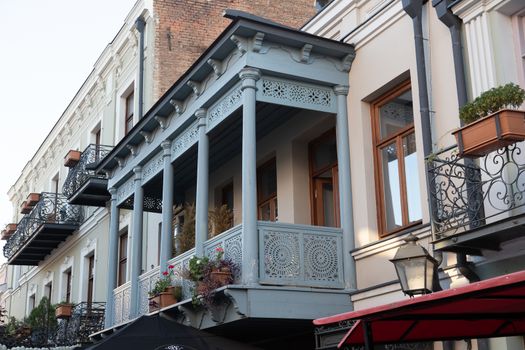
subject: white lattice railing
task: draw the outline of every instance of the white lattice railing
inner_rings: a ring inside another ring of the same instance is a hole
[[[342,230],[337,228],[267,222],[258,222],[259,238],[259,283],[264,284],[296,286],[328,288],[344,288],[343,259]]]
[[[266,222],[258,222],[259,250],[259,283],[264,284],[338,289],[344,287],[342,253],[342,229],[324,227]],[[225,253],[225,257],[230,259],[240,267],[235,279],[236,283],[241,282],[241,272],[243,251],[242,226],[238,225],[210,239],[204,243],[204,253],[211,258],[215,256],[217,247],[222,247]],[[120,324],[130,320],[130,281],[114,290],[114,324]],[[143,274],[139,278],[139,312],[141,316],[149,311],[148,300],[148,293],[152,288],[160,274],[159,265]],[[188,267],[189,261],[195,254],[195,249],[192,249],[170,260],[169,264],[174,266],[174,271],[181,272]],[[177,272],[175,279],[179,281],[183,288],[183,295],[185,299],[190,298],[192,294],[193,282],[184,279]]]

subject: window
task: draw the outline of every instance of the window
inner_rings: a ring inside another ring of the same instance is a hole
[[[88,307],[92,304],[93,300],[94,286],[94,268],[95,263],[94,254],[87,258],[88,260],[88,272],[87,279],[88,277],[87,290],[87,299]]]
[[[221,205],[226,205],[229,210],[233,210],[234,206],[234,197],[233,182],[230,182],[221,189]]]
[[[128,237],[128,233],[127,229],[120,235],[119,244],[119,259],[118,282],[119,286],[126,282],[127,266],[127,255]]]
[[[48,299],[51,304],[52,298],[52,282],[50,282],[46,284],[44,289],[45,291],[44,296],[48,298]]]
[[[36,304],[36,298],[35,294],[32,294],[29,298],[28,307],[28,311],[30,312],[35,308]]]
[[[373,137],[375,149],[376,197],[378,205],[379,227],[381,237],[421,222],[422,215],[420,203],[420,198],[416,147],[414,130],[412,97],[410,83],[408,81],[372,103],[372,115]]]
[[[265,221],[275,221],[278,219],[277,196],[276,162],[275,158],[272,159],[261,166],[257,169],[257,179],[258,201],[258,219]]]
[[[65,272],[66,287],[65,300],[67,303],[71,302],[71,292],[72,276],[71,269],[70,269]]]
[[[309,144],[309,153],[312,213],[312,221],[313,225],[333,227],[340,227],[339,197],[338,192],[338,169],[335,130],[332,129]]]
[[[133,90],[125,99],[125,134],[126,134],[131,130],[133,126],[134,108],[134,95]]]

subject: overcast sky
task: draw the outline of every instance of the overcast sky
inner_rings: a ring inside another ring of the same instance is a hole
[[[96,60],[121,27],[136,0],[26,0],[22,1],[0,0],[0,12],[2,16],[0,23],[2,49],[0,56],[0,119],[1,123],[0,152],[0,231],[12,218],[12,209],[6,193],[17,179],[26,163],[31,158],[91,71]],[[0,262],[4,261],[1,251]]]

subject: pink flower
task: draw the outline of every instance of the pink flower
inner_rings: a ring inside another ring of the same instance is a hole
[[[165,276],[169,275],[168,274],[167,270],[166,272],[165,270],[162,274]]]
[[[169,264],[168,269],[173,269],[174,267],[174,265],[170,265]]]
[[[219,246],[219,247],[216,248],[216,252],[220,252],[218,253],[224,252],[223,248]]]

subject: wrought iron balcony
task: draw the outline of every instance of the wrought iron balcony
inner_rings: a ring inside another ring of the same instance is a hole
[[[53,250],[79,227],[82,222],[83,215],[81,207],[69,204],[65,196],[59,194],[43,192],[40,199],[30,213],[24,216],[17,226],[16,230],[9,238],[4,247],[4,256],[8,259],[8,263],[14,265],[37,265],[41,261]]]
[[[433,205],[432,219],[435,249],[447,251],[459,251],[471,254],[481,254],[481,249],[498,250],[501,243],[518,237],[525,224],[525,155],[523,143],[517,143],[493,152],[485,157],[475,159],[458,157],[457,146],[450,147],[429,158],[427,162],[430,181],[430,193]]]
[[[68,345],[85,344],[91,342],[89,336],[103,329],[104,324],[105,302],[83,302],[74,306],[71,317],[69,318],[59,320],[56,335],[56,345]]]
[[[107,189],[107,179],[106,175],[96,174],[94,170],[100,161],[111,151],[112,147],[92,144],[83,151],[78,162],[74,166],[70,168],[68,175],[64,183],[63,189],[63,193],[67,196],[68,200],[71,204],[75,204],[93,206],[105,206],[106,202],[111,198]]]

